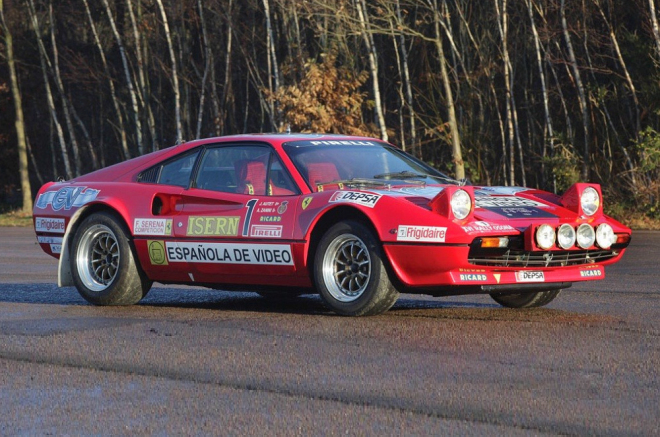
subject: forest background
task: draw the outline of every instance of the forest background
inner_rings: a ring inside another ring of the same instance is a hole
[[[577,180],[601,183],[606,197],[606,212],[636,227],[651,227],[660,220],[660,39],[655,0],[57,0],[0,0],[0,212],[23,207],[29,212],[34,193],[42,183],[62,177],[67,178],[184,141],[202,137],[253,132],[293,131],[359,134],[384,138],[457,178],[468,177],[474,184],[527,185],[560,193]]]

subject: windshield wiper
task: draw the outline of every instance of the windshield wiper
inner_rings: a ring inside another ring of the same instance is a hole
[[[402,171],[400,172],[395,172],[379,174],[374,176],[374,179],[391,179],[412,178],[425,178],[429,175],[421,174],[409,171]]]
[[[351,178],[353,179],[339,180],[328,182],[321,185],[336,184],[343,184],[349,186],[374,186],[374,185],[378,186],[385,185],[384,182],[372,179],[358,178]]]

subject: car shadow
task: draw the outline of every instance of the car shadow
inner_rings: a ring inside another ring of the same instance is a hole
[[[195,287],[170,287],[158,285],[154,287],[138,306],[173,308],[203,309],[212,310],[312,315],[316,314],[335,315],[324,304],[319,296],[313,294],[280,298],[262,296],[253,292],[233,292]],[[24,303],[52,305],[93,306],[81,297],[74,287],[59,287],[55,284],[45,283],[0,283],[0,302],[13,303]],[[390,311],[402,314],[413,311],[459,309],[490,309],[501,308],[496,304],[486,304],[478,302],[467,302],[445,298],[434,298],[422,297],[418,298],[414,295],[403,294]]]

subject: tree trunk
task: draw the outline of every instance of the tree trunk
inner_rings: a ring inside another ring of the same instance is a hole
[[[575,82],[578,92],[580,106],[582,114],[584,139],[583,158],[581,177],[583,181],[588,181],[589,177],[590,151],[590,147],[589,134],[590,126],[588,105],[585,92],[575,54],[568,29],[565,11],[565,0],[561,0],[560,9],[563,34],[568,49],[569,57],[569,61],[574,74]]]
[[[107,77],[112,101],[118,119],[120,140],[124,159],[130,159],[131,155],[128,147],[127,138],[122,112],[116,94],[114,83],[111,76],[106,57],[98,35],[97,29],[92,17],[87,0],[83,0],[86,12],[94,38],[95,43],[99,51],[106,77]]]
[[[151,139],[152,145],[151,149],[154,150],[157,148],[157,138],[154,119],[151,109],[150,97],[148,91],[148,77],[145,72],[144,63],[144,57],[141,46],[141,39],[136,20],[132,4],[132,0],[126,0],[127,5],[135,42],[135,50],[137,61],[138,77],[139,91],[138,95],[140,99],[142,107],[147,109],[147,124]],[[138,8],[138,13],[141,13],[140,0],[137,0]]]
[[[139,113],[138,101],[136,95],[125,49],[120,35],[117,29],[113,15],[107,0],[102,0],[117,44],[119,48],[126,81],[131,101],[136,129],[136,140],[138,148],[138,154],[141,155],[145,153],[142,135],[142,128]]]
[[[401,52],[402,60],[402,66],[406,101],[409,114],[411,147],[411,152],[421,158],[421,147],[418,151],[416,127],[416,116],[414,108],[414,101],[409,70],[408,53],[405,37],[402,33],[399,37],[399,48]],[[400,5],[400,1],[396,0],[396,8],[397,18],[399,22],[402,22],[402,17]]]
[[[433,0],[431,5],[433,12],[433,16],[435,27],[435,43],[439,58],[442,81],[445,89],[445,96],[447,105],[451,139],[453,160],[455,167],[455,177],[460,180],[465,178],[465,172],[458,127],[451,85],[447,68],[446,61],[440,29],[440,21],[441,19],[437,3],[437,0]]]
[[[649,2],[650,15],[654,40],[656,46],[657,56],[660,61],[660,31],[656,14],[654,0],[648,0]]]
[[[33,30],[37,39],[38,44],[40,48],[40,61],[48,105],[54,126],[58,136],[63,161],[65,168],[66,178],[71,179],[73,175],[66,143],[61,125],[58,119],[57,112],[48,76],[48,65],[50,62],[47,57],[47,54],[40,38],[40,32],[33,1],[30,0],[28,4],[28,11]]]
[[[550,157],[554,156],[554,134],[551,116],[549,108],[549,99],[543,65],[543,57],[541,51],[541,47],[540,40],[534,18],[533,6],[531,0],[526,0],[535,47],[537,63],[541,85],[543,104],[545,119],[545,131],[550,147]],[[542,181],[545,183],[546,176],[545,171],[545,165],[542,160],[541,166],[542,176]],[[543,141],[542,155],[543,159],[547,156],[546,141]],[[556,192],[556,179],[553,173],[552,182],[553,192]]]
[[[176,59],[170,31],[166,13],[161,0],[156,0],[160,11],[166,38],[168,49],[172,64],[172,82],[174,91],[175,103],[176,144],[183,142],[182,131],[180,93]]]
[[[372,80],[372,88],[374,95],[374,103],[378,125],[381,137],[384,141],[388,141],[388,136],[385,121],[378,74],[378,63],[377,54],[373,38],[369,24],[367,20],[368,15],[366,9],[366,3],[362,0],[355,0],[355,5],[357,10],[360,23],[362,37],[368,52],[369,67]]]
[[[78,176],[82,174],[82,164],[80,151],[69,109],[68,99],[66,95],[61,77],[59,65],[59,55],[55,36],[52,0],[49,4],[49,15],[50,27],[51,45],[53,53],[53,62],[52,66],[55,83],[61,99],[64,118],[68,131],[74,158],[75,175]]]
[[[200,138],[203,118],[203,113],[206,91],[206,85],[210,68],[211,52],[206,29],[206,25],[203,14],[202,0],[198,0],[199,17],[201,22],[205,61],[205,66],[202,81],[198,114],[197,121],[196,138]]]
[[[12,35],[4,17],[4,9],[3,0],[0,0],[0,23],[4,36],[5,47],[10,76],[10,84],[15,112],[15,124],[17,139],[19,172],[22,194],[22,211],[27,214],[32,212],[33,207],[31,187],[28,169],[28,161],[27,144],[25,132],[25,126],[22,101],[15,64]]]

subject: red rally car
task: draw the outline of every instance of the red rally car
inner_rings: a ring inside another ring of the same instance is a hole
[[[605,266],[619,261],[630,241],[631,230],[603,213],[601,188],[597,184],[577,183],[560,196],[539,190],[517,187],[475,187],[456,181],[386,142],[370,138],[311,134],[257,134],[198,140],[161,150],[67,181],[48,183],[39,190],[34,209],[34,227],[43,251],[59,259],[58,285],[74,285],[85,299],[97,305],[135,305],[147,294],[153,282],[194,284],[223,289],[255,291],[271,297],[317,292],[332,310],[343,315],[370,315],[386,312],[403,292],[441,296],[486,292],[501,305],[518,309],[545,305],[574,282],[604,279]]]

